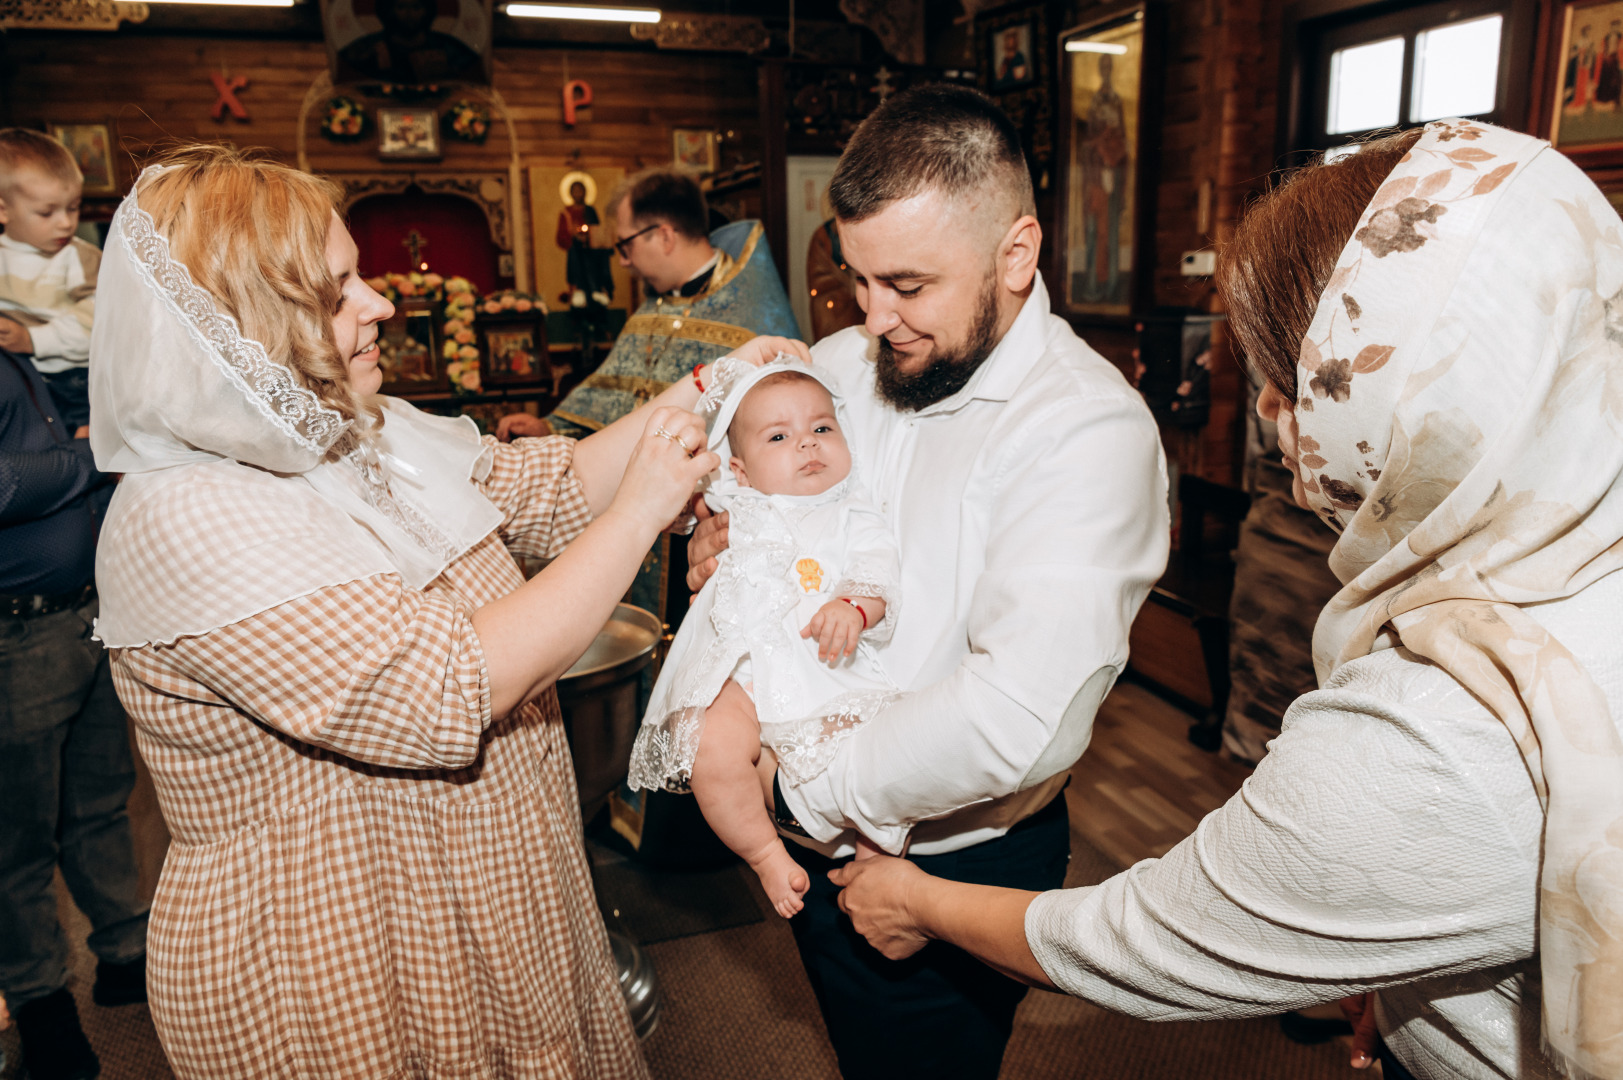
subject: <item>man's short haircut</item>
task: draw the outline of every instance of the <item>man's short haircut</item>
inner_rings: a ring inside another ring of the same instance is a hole
[[[857,223],[878,214],[891,204],[929,190],[939,190],[952,199],[994,184],[1010,196],[1018,215],[1035,214],[1034,193],[1016,128],[991,99],[973,89],[943,84],[924,84],[896,94],[885,100],[856,130],[838,163],[827,193],[838,220]]]
[[[70,185],[82,184],[82,175],[72,154],[62,143],[42,133],[22,128],[0,128],[0,197],[9,196],[15,188],[17,173],[30,168],[44,175]]]
[[[626,180],[616,191],[610,206],[611,212],[624,199],[628,199],[632,220],[639,228],[658,222],[669,224],[676,233],[690,240],[706,240],[709,234],[707,205],[701,188],[692,176],[667,168],[656,167],[639,172]]]

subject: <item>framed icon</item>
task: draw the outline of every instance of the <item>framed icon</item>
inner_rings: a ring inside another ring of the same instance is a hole
[[[380,158],[399,160],[438,160],[441,156],[440,127],[437,113],[434,109],[380,108],[377,112],[379,139],[378,154]]]
[[[107,124],[52,124],[52,134],[73,156],[83,176],[83,193],[87,195],[111,195],[117,193],[116,172],[112,155],[112,141]]]
[[[438,305],[402,301],[394,316],[380,326],[379,344],[384,393],[399,396],[430,392],[443,392],[447,387],[439,342],[441,320]]]
[[[543,311],[539,307],[526,312],[506,311],[496,314],[479,312],[475,326],[481,342],[484,363],[484,381],[488,387],[542,384],[550,378],[550,365]]]
[[[717,147],[716,134],[713,130],[705,129],[675,128],[673,132],[673,166],[680,171],[696,173],[714,173],[717,167]]]

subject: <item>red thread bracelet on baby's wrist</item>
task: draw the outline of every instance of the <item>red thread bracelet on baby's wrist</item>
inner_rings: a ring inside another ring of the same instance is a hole
[[[701,394],[705,392],[705,388],[699,376],[699,373],[705,365],[701,364],[692,369],[692,378],[695,385],[699,390]]]
[[[841,597],[840,600],[848,604],[857,610],[861,616],[864,630],[868,629],[868,618],[864,609],[856,601],[849,598]]]

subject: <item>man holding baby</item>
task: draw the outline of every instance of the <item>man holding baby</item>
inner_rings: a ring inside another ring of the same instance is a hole
[[[836,907],[837,881],[858,835],[909,832],[908,857],[938,877],[1031,890],[1060,888],[1070,851],[1063,794],[1069,770],[1088,745],[1095,710],[1127,661],[1129,626],[1167,558],[1166,474],[1155,424],[1143,402],[1114,368],[1054,315],[1037,265],[1042,238],[1030,178],[1013,125],[987,98],[960,87],[924,86],[889,98],[852,137],[829,188],[846,259],[855,275],[867,322],[817,343],[812,359],[837,379],[847,401],[849,441],[901,550],[902,599],[883,665],[904,694],[843,741],[829,767],[799,787],[782,782],[763,754],[763,790],[812,886],[792,927],[845,1077],[995,1077],[1025,988],[949,946],[933,944],[905,962],[888,961],[862,941]],[[703,519],[690,545],[690,587],[703,585],[728,539],[725,514]]]

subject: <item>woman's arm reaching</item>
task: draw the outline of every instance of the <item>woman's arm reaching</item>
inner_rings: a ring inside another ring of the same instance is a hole
[[[677,380],[658,396],[603,429],[580,441],[575,450],[574,471],[579,478],[594,516],[603,512],[613,500],[633,448],[647,425],[648,418],[656,408],[669,407],[690,411],[696,407],[700,396],[699,383],[709,388],[713,363],[699,369],[698,380],[688,376]],[[757,337],[731,355],[759,365],[769,362],[781,351],[810,364],[809,348],[802,342],[786,338]],[[698,449],[704,436],[701,429],[700,444],[690,443],[689,450]]]
[[[912,955],[932,939],[953,943],[1007,976],[1033,986],[1055,988],[1028,946],[1025,928],[1026,910],[1039,893],[957,882],[931,876],[907,860],[882,854],[852,861],[828,873],[832,883],[843,887],[838,906],[851,918],[855,929],[886,957],[897,961]]]

